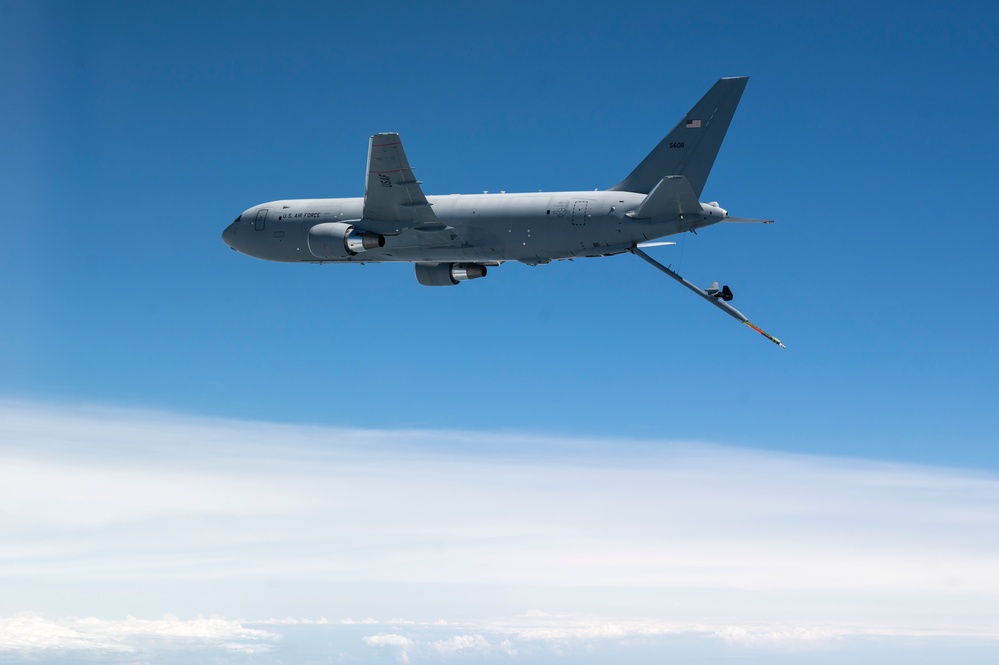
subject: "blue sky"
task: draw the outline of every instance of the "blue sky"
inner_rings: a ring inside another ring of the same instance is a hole
[[[998,10],[988,2],[803,5],[799,3],[535,4],[408,6],[246,3],[3,3],[0,18],[10,31],[2,45],[0,149],[7,235],[0,245],[0,392],[4,414],[49,414],[5,431],[4,459],[37,463],[40,488],[59,483],[61,466],[31,452],[40,421],[73,422],[82,408],[95,433],[144,417],[135,446],[163,420],[317,429],[323,441],[339,441],[342,430],[412,434],[418,460],[478,465],[510,455],[532,460],[522,441],[533,441],[546,465],[562,451],[587,450],[597,464],[615,465],[619,449],[699,444],[724,456],[754,453],[780,468],[785,459],[808,459],[826,473],[840,462],[926,473],[996,483],[997,316],[991,302],[999,234],[989,204],[999,170]],[[256,261],[230,251],[219,239],[223,227],[250,205],[277,198],[361,196],[367,136],[397,130],[427,194],[607,188],[627,174],[720,76],[752,77],[703,195],[736,215],[777,219],[773,226],[719,225],[654,252],[694,283],[730,283],[739,309],[789,345],[783,352],[632,257],[496,268],[485,279],[450,289],[420,288],[409,266],[296,266]],[[40,590],[59,576],[40,567],[0,613],[37,612],[42,622],[92,614],[102,619],[212,616],[247,618],[233,603],[152,602],[168,585],[154,560],[126,546],[127,560],[143,566],[150,590],[141,600],[91,593],[103,573],[66,564],[94,608]],[[231,439],[210,428],[178,439],[202,442],[207,457],[187,456],[178,473],[230,482],[203,465],[242,455],[213,445]],[[466,634],[414,637],[382,625],[378,631],[412,641],[382,644],[387,661],[436,653],[430,645]],[[124,518],[110,507],[130,493],[115,481],[108,503],[94,503],[112,550]],[[116,449],[84,428],[60,442],[93,447],[97,470],[116,465]],[[963,484],[941,491],[970,529],[991,527],[996,512],[978,513],[958,500]],[[48,537],[79,545],[90,521],[49,522]],[[526,593],[496,613],[572,611],[572,600],[539,608]],[[281,602],[283,615],[315,618],[332,612],[296,596]],[[958,625],[997,615],[994,589],[981,606]],[[380,622],[412,598],[386,590]],[[23,562],[39,533],[20,531],[23,548],[5,560]],[[783,540],[782,523],[767,503],[758,514]],[[494,624],[477,632],[504,658]],[[470,526],[458,519],[449,533],[462,544]],[[12,508],[2,518],[22,527],[28,513]],[[148,526],[161,514],[155,506],[133,517]],[[476,613],[441,602],[438,615]],[[715,615],[705,621],[723,632],[733,626]],[[588,576],[581,572],[559,588],[575,589]],[[641,468],[646,458],[627,454],[622,464]],[[491,583],[471,570],[461,584]],[[620,600],[629,584],[609,576]],[[20,506],[14,490],[4,489],[6,505]],[[252,618],[268,616],[264,593]],[[252,569],[282,570],[267,557]],[[633,614],[662,616],[656,603]],[[851,487],[835,475],[831,494]],[[567,512],[584,528],[588,512]],[[846,609],[842,621],[864,624]]]

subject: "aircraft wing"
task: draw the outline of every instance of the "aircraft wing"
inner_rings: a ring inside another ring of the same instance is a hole
[[[411,169],[398,133],[379,133],[370,138],[367,166],[367,176],[363,208],[363,219],[377,227],[389,227],[397,232],[411,228],[443,229]]]

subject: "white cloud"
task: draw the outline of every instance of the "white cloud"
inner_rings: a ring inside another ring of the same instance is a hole
[[[803,626],[729,626],[715,630],[713,634],[730,643],[755,648],[816,648],[846,637],[857,634],[849,629],[820,626],[807,627]]]
[[[9,652],[33,654],[53,652],[85,652],[140,653],[169,642],[171,648],[202,649],[208,647],[249,654],[268,652],[279,637],[276,633],[244,627],[241,623],[216,617],[184,620],[168,615],[158,620],[146,620],[130,617],[123,620],[102,620],[94,618],[74,618],[48,619],[34,613],[22,613],[12,617],[0,617],[0,653]]]
[[[326,625],[330,623],[327,619],[323,617],[316,619],[285,617],[280,619],[274,618],[270,619],[247,621],[243,622],[255,625]]]
[[[987,473],[858,460],[832,459],[685,443],[558,439],[493,433],[355,430],[190,418],[158,413],[0,403],[0,554],[1,614],[31,609],[51,615],[79,614],[83,598],[37,590],[66,583],[86,586],[89,600],[120,614],[136,611],[114,599],[138,580],[154,595],[200,603],[203,588],[239,589],[238,598],[256,603],[255,616],[398,616],[415,603],[460,630],[463,613],[503,615],[537,605],[539,596],[552,603],[526,617],[511,639],[616,639],[644,629],[628,620],[648,616],[646,636],[700,624],[735,644],[826,634],[824,626],[921,631],[945,625],[955,634],[988,634],[999,622],[999,478]],[[592,611],[603,606],[629,607],[628,613],[574,627],[559,617],[564,610]],[[251,613],[228,606],[197,608],[204,613]],[[463,631],[497,645],[493,631]],[[501,592],[442,593],[448,590],[487,588]],[[517,589],[548,589],[544,597]],[[278,597],[281,610],[267,608]]]
[[[362,637],[363,642],[369,646],[374,647],[387,647],[397,649],[397,659],[402,663],[407,664],[411,662],[410,657],[410,650],[414,646],[414,642],[410,639],[404,636],[396,634],[380,634],[376,635]]]
[[[469,652],[486,653],[493,650],[494,648],[486,638],[479,634],[473,635],[458,635],[447,639],[430,642],[428,646],[434,651],[439,654],[445,656],[453,655],[459,652]]]
[[[346,619],[341,619],[338,623],[342,625],[377,625],[379,622],[375,619],[369,618],[358,620],[348,618]],[[397,623],[395,622],[389,622],[392,623]]]
[[[379,634],[371,636],[366,636],[361,639],[370,646],[382,646],[405,647],[410,647],[414,645],[413,641],[408,638],[401,635],[393,634]]]
[[[598,658],[595,662],[617,662],[632,649],[643,646],[657,653],[717,653],[710,645],[727,645],[748,657],[754,653],[764,655],[780,652],[808,653],[835,650],[846,660],[873,637],[880,645],[877,652],[884,657],[886,640],[896,640],[910,649],[914,639],[953,647],[956,638],[977,639],[980,653],[990,653],[999,642],[997,629],[976,632],[944,627],[920,630],[797,621],[763,624],[685,623],[648,619],[626,619],[601,615],[545,613],[496,619],[463,621],[461,627],[442,626],[437,622],[404,621],[402,631],[357,636],[355,625],[289,618],[268,621],[273,628],[267,631],[246,627],[246,623],[218,617],[183,620],[168,615],[159,620],[75,618],[50,619],[31,613],[0,619],[0,658],[53,658],[88,662],[95,657],[118,661],[148,659],[158,662],[183,662],[186,654],[215,648],[219,663],[228,660],[226,654],[271,656],[282,660],[286,654],[304,654],[302,646],[315,643],[333,646],[344,660],[372,660],[357,648],[359,644],[381,652],[400,662],[466,662],[489,656],[533,662],[547,653],[562,656],[585,652]],[[293,638],[275,632],[295,626]],[[690,652],[691,643],[705,645]],[[282,646],[289,646],[292,650],[281,653]]]

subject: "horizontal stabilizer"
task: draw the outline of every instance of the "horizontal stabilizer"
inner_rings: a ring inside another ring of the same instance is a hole
[[[668,219],[684,214],[698,214],[702,213],[702,207],[687,178],[683,176],[666,176],[659,182],[636,209],[628,214],[635,219]]]

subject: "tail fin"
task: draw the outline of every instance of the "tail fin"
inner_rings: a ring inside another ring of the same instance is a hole
[[[721,78],[627,178],[610,190],[624,191],[648,194],[665,176],[682,175],[687,178],[696,196],[700,196],[749,77]]]

